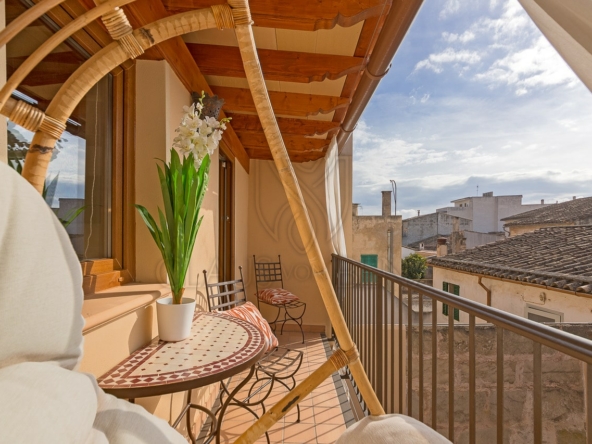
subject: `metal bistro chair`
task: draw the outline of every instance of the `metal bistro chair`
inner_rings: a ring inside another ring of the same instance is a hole
[[[295,322],[298,326],[301,332],[302,338],[302,343],[304,343],[304,335],[302,326],[303,318],[306,308],[306,303],[300,301],[298,297],[292,293],[284,289],[281,258],[278,254],[278,262],[257,262],[255,255],[253,255],[255,276],[257,304],[259,309],[260,302],[269,305],[278,309],[276,317],[270,324],[275,332],[282,308],[284,309],[284,317],[280,333],[283,334],[283,329],[286,322],[291,321]],[[281,283],[281,288],[267,288],[259,289],[259,283]]]
[[[266,408],[264,403],[271,393],[276,382],[282,385],[290,392],[296,385],[295,376],[302,364],[303,352],[282,347],[274,346],[257,364],[255,375],[255,380],[248,392],[247,398],[241,401],[237,400],[231,401],[228,405],[235,405],[246,409],[257,418],[259,417],[251,408],[260,404],[265,414]],[[240,279],[217,283],[208,283],[207,272],[203,270],[209,311],[214,312],[227,312],[227,314],[242,317],[231,312],[246,304],[250,305],[260,319],[255,320],[244,318],[244,319],[257,325],[262,331],[266,328],[260,322],[267,323],[255,306],[247,301],[242,270],[239,266]],[[221,382],[222,390],[220,394],[220,400],[222,404],[224,394],[229,397],[230,391],[225,383]],[[300,422],[300,408],[297,404],[297,422]],[[269,333],[277,341],[268,324],[266,327]],[[252,402],[253,397],[261,393],[260,399]]]

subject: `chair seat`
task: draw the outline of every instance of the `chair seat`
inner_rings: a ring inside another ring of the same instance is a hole
[[[290,292],[282,288],[269,288],[259,291],[257,296],[260,301],[273,305],[285,305],[300,300],[297,296]]]
[[[302,362],[303,355],[302,351],[288,349],[286,348],[280,347],[266,355],[266,356],[258,362],[258,369],[270,377],[277,377],[281,378],[287,376],[289,377],[297,372]]]

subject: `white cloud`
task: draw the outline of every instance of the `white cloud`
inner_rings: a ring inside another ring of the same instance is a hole
[[[461,5],[461,1],[459,0],[447,0],[442,9],[440,12],[440,19],[445,19],[451,16],[457,14],[460,9]]]
[[[429,92],[428,94],[427,92],[420,100],[420,101],[422,104],[427,102],[429,100],[430,96]]]
[[[427,58],[417,63],[415,67],[415,71],[423,69],[430,69],[437,73],[441,73],[444,69],[444,65],[449,64],[462,64],[463,66],[476,64],[481,60],[481,56],[476,51],[460,50],[456,50],[450,47],[441,52],[430,54]]]
[[[579,82],[575,75],[545,38],[541,36],[528,48],[511,52],[504,57],[497,60],[485,71],[475,75],[475,79],[496,85],[503,84],[515,87],[515,94],[523,95],[533,88],[557,85],[575,86]]]
[[[414,72],[424,69],[440,74],[447,70],[453,70],[462,77],[485,83],[491,88],[503,86],[512,88],[516,96],[522,96],[536,89],[559,85],[572,87],[580,82],[572,71],[533,23],[517,0],[506,0],[501,8],[497,8],[497,3],[491,2],[489,15],[479,18],[462,32],[453,33],[446,31],[441,33],[442,39],[449,47],[431,54],[426,58],[416,63]],[[449,9],[458,3],[447,3]]]
[[[458,41],[462,43],[466,43],[475,39],[475,34],[470,29],[460,34],[451,33],[447,32],[443,32],[442,35],[443,40],[450,43]]]

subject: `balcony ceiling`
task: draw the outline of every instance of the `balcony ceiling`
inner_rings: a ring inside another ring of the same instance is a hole
[[[254,23],[253,30],[263,71],[276,115],[292,160],[298,162],[316,160],[325,156],[331,136],[337,134],[393,0],[316,0],[312,2],[291,2],[283,0],[251,0],[250,5]],[[209,30],[193,33],[161,43],[144,54],[140,59],[167,60],[188,90],[207,90],[225,98],[224,113],[233,118],[232,126],[223,139],[226,146],[248,170],[248,159],[271,159],[271,155],[252,101],[233,30]],[[226,0],[138,0],[124,8],[134,28],[176,13],[222,3]],[[41,72],[32,74],[27,78],[25,87],[49,99],[71,71],[67,65],[61,67],[48,57],[40,66]],[[96,22],[75,35],[75,41],[92,54],[111,41],[100,23]],[[93,0],[68,0],[50,12],[49,16],[61,26],[94,6]],[[9,54],[9,61],[18,64],[18,58],[31,52],[24,47],[19,53]],[[37,22],[30,35],[36,37],[41,31]],[[67,49],[61,48],[50,56],[57,58]],[[48,81],[42,80],[46,73]]]

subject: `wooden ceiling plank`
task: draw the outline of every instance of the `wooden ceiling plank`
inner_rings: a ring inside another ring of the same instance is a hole
[[[276,114],[289,116],[304,117],[316,115],[320,113],[325,114],[340,108],[348,106],[350,99],[338,97],[317,95],[269,91],[271,102]],[[249,89],[245,89],[228,87],[212,86],[212,91],[220,97],[225,98],[224,110],[231,113],[252,113],[256,111],[252,96]]]
[[[292,152],[288,149],[288,153],[290,158],[293,163],[301,163],[318,160],[324,158],[326,154],[326,150],[311,152],[304,153]],[[273,160],[273,158],[270,149],[255,149],[247,148],[247,151],[251,159],[256,160]]]
[[[203,91],[213,95],[212,90],[206,80],[181,37],[177,37],[161,42],[157,47],[188,91],[198,92]],[[169,15],[160,0],[139,0],[124,7],[131,23],[133,20],[134,28],[139,27],[163,18]],[[248,155],[231,125],[227,125],[227,129],[223,135],[223,140],[248,174],[250,166],[250,159]],[[224,111],[219,118],[225,117]]]
[[[329,139],[307,138],[303,136],[286,134],[282,134],[283,139],[286,146],[290,151],[301,152],[318,151],[328,147],[330,141]],[[255,131],[237,131],[237,134],[242,143],[245,148],[259,148],[270,149],[264,133]]]
[[[344,27],[350,27],[363,20],[380,15],[384,8],[385,3],[390,4],[391,0],[344,0],[340,1],[332,0],[299,1],[273,0],[251,0],[249,4],[251,13],[256,26],[274,28],[310,31],[321,29],[331,29],[337,25]],[[168,11],[181,12],[202,8],[215,4],[225,4],[227,0],[162,0]]]
[[[320,135],[335,131],[339,129],[339,122],[302,119],[294,119],[278,117],[277,119],[279,127],[283,135],[292,134],[292,135],[311,136]],[[232,117],[232,125],[236,132],[247,131],[264,131],[258,116],[254,115],[238,114],[229,114],[229,117]]]
[[[327,79],[336,80],[348,74],[361,71],[363,67],[364,58],[336,55],[262,49],[258,49],[259,58],[266,80],[272,80],[305,83]],[[231,46],[227,46],[187,43],[187,47],[198,64],[203,74],[208,75],[220,75],[234,77],[246,77],[239,48]]]

